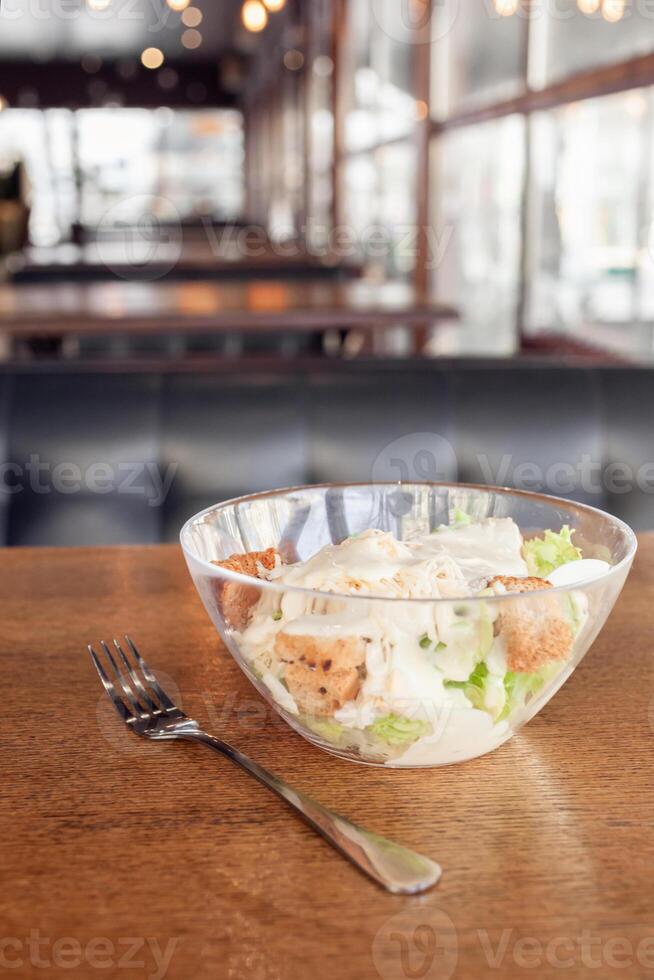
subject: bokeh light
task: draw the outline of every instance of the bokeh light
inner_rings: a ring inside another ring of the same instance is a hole
[[[181,19],[184,25],[189,28],[197,28],[202,23],[203,17],[202,11],[196,7],[189,7],[183,11]]]
[[[152,69],[157,69],[164,63],[164,56],[162,51],[155,47],[149,47],[144,50],[141,55],[141,62],[145,68]]]
[[[250,32],[257,33],[261,31],[266,27],[268,20],[268,14],[266,8],[260,0],[246,0],[242,7],[241,16],[243,26]]]

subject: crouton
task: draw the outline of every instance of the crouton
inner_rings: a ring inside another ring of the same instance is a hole
[[[496,583],[502,585],[507,592],[521,593],[549,589],[553,587],[548,580],[537,577],[518,577],[499,575],[494,577],[487,583],[490,588]]]
[[[256,587],[236,582],[218,581],[216,593],[219,608],[227,624],[236,629],[241,629],[246,625],[252,608],[259,597],[261,591]],[[212,561],[214,565],[255,578],[259,577],[259,566],[269,570],[275,567],[278,554],[274,548],[270,548],[265,551],[234,554],[222,561]]]
[[[300,663],[312,668],[321,667],[328,673],[331,669],[346,669],[363,665],[365,661],[366,651],[366,644],[364,639],[358,636],[332,637],[325,637],[306,635],[293,635],[281,630],[277,635],[275,642],[275,652],[281,661],[291,664]]]
[[[567,659],[571,652],[574,638],[571,627],[562,615],[556,596],[547,596],[547,590],[552,588],[551,583],[544,579],[535,577],[521,578],[506,576],[496,576],[488,583],[490,587],[499,583],[507,592],[520,593],[544,591],[543,597],[532,602],[504,602],[498,619],[499,635],[503,638],[506,650],[508,671],[532,673],[547,663]]]
[[[329,716],[349,700],[353,700],[358,694],[362,678],[356,667],[326,669],[322,664],[311,668],[300,662],[286,665],[284,679],[289,691],[301,711],[314,716]]]
[[[365,640],[357,636],[333,637],[322,637],[307,635],[294,635],[281,631],[275,639],[275,651],[280,660],[287,665],[284,676],[289,690],[301,709],[309,714],[320,716],[330,715],[348,701],[354,699],[358,694],[364,669],[366,650]]]

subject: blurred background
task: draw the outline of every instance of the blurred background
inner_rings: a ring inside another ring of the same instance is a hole
[[[607,508],[640,528],[654,528],[653,352],[654,348],[654,5],[644,0],[112,0],[3,0],[0,12],[0,543],[66,545],[174,540],[182,521],[199,508],[237,494],[299,483],[339,480],[455,479],[544,490]]]

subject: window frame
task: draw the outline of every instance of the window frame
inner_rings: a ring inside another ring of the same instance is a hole
[[[551,348],[552,343],[565,347],[595,347],[586,340],[581,344],[570,343],[570,338],[558,336],[551,330],[538,334],[527,333],[525,320],[527,307],[529,269],[531,161],[532,145],[532,129],[530,118],[534,113],[557,109],[569,104],[637,89],[654,86],[654,52],[572,73],[563,78],[542,87],[535,87],[530,80],[530,53],[538,27],[533,5],[527,0],[521,0],[516,16],[521,16],[524,22],[523,51],[523,90],[520,95],[472,109],[456,112],[442,119],[432,119],[431,114],[432,106],[429,100],[429,147],[454,128],[471,127],[480,123],[512,115],[522,115],[525,119],[525,163],[521,193],[521,238],[518,300],[514,328],[517,351],[542,346]],[[422,221],[429,221],[429,210],[422,210]],[[429,190],[432,195],[438,190],[432,186]],[[596,347],[600,351],[603,347],[599,342]]]

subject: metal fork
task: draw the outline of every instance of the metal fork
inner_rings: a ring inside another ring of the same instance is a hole
[[[441,868],[433,861],[356,825],[288,785],[226,742],[203,731],[195,720],[188,718],[167,695],[129,637],[125,636],[127,650],[114,638],[115,655],[104,641],[100,643],[106,663],[89,644],[87,648],[103,685],[115,709],[126,725],[139,735],[158,740],[184,739],[198,742],[225,756],[245,770],[287,802],[319,833],[360,870],[392,893],[413,894],[423,892],[436,884],[441,875]]]

